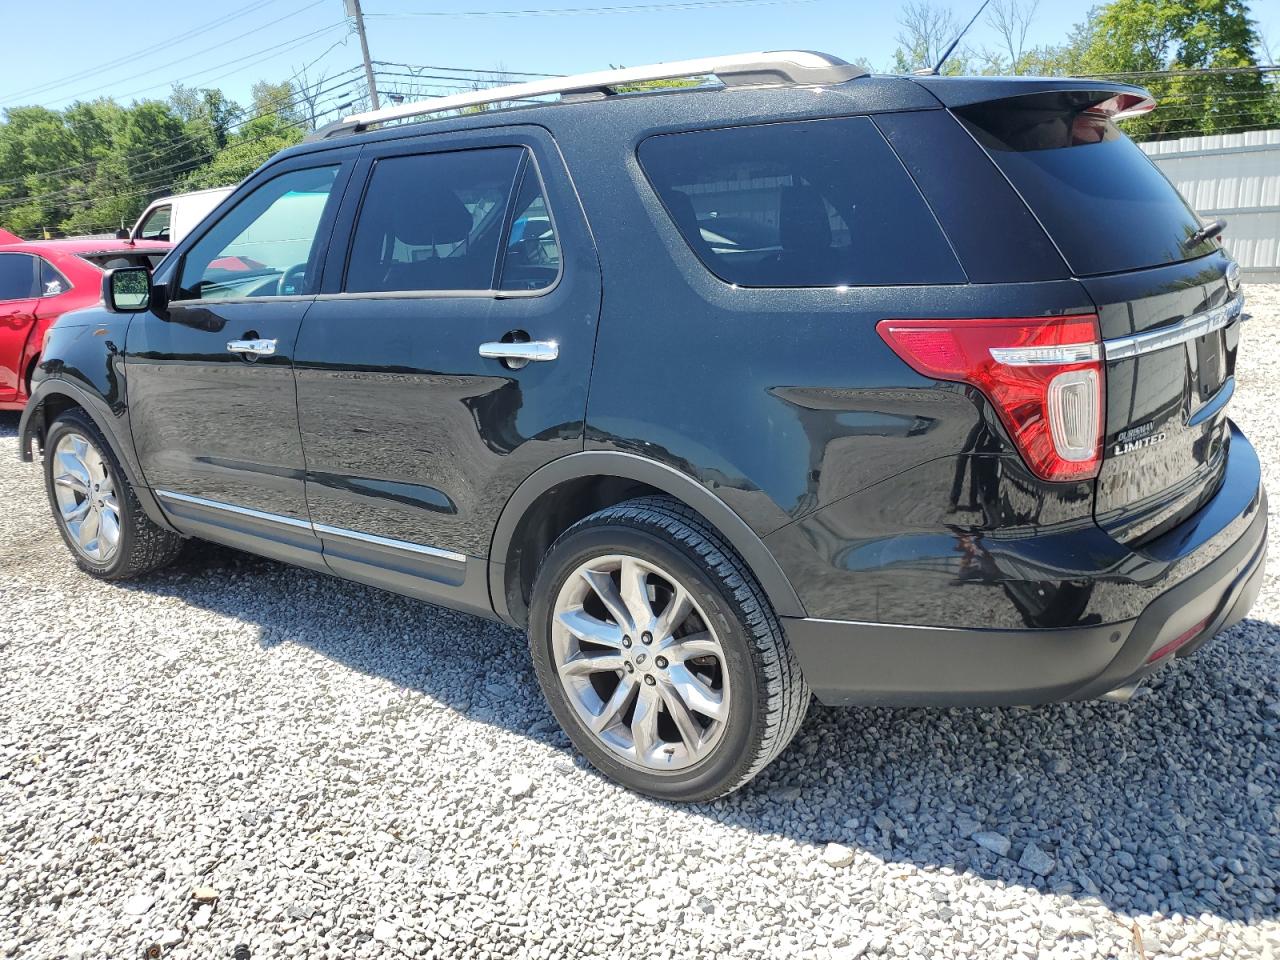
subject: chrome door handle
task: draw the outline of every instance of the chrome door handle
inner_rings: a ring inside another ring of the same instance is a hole
[[[558,343],[554,341],[533,341],[531,342],[486,342],[479,345],[479,355],[485,358],[527,362],[532,361],[551,361],[558,358]]]
[[[249,354],[260,356],[272,355],[276,352],[277,339],[252,339],[248,340],[233,340],[226,343],[226,351],[239,354]]]

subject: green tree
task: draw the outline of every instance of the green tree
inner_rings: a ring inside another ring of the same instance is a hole
[[[169,97],[169,104],[186,127],[188,134],[203,141],[211,153],[226,146],[231,135],[233,125],[243,112],[242,108],[229,99],[218,89],[198,89],[176,84]]]
[[[1151,114],[1126,122],[1126,132],[1137,138],[1158,138],[1238,130],[1278,121],[1277,96],[1257,70],[1227,71],[1223,68],[1256,66],[1259,37],[1244,0],[1116,0],[1098,9],[1076,66],[1082,74],[1138,74],[1130,79],[1149,88],[1162,105]]]
[[[1090,9],[1084,20],[1072,28],[1065,43],[1058,45],[1046,45],[1032,48],[1024,52],[1018,63],[1016,72],[1023,75],[1044,76],[1064,76],[1077,75],[1083,72],[1082,61],[1085,52],[1092,44],[1100,9],[1095,7]]]
[[[227,145],[215,155],[211,161],[183,177],[178,187],[183,191],[236,184],[250,174],[276,153],[301,141],[304,135],[301,125],[283,122],[275,116],[257,118],[243,125],[228,141]]]
[[[82,165],[86,158],[81,144],[60,113],[41,107],[21,107],[5,111],[5,123],[0,126],[0,199],[0,225],[24,237],[38,237],[47,229],[55,229],[65,213],[68,200],[83,199],[82,184],[76,176],[84,172]]]
[[[300,124],[304,119],[299,97],[291,80],[275,83],[260,81],[253,85],[251,92],[252,97],[251,116],[257,117],[269,114],[276,116],[283,123]]]
[[[900,29],[895,39],[898,45],[893,56],[892,72],[905,74],[933,67],[963,27],[948,8],[936,6],[929,0],[909,0],[903,7],[898,20]],[[958,46],[944,65],[941,72],[948,75],[968,73],[971,68],[971,54],[964,46]]]

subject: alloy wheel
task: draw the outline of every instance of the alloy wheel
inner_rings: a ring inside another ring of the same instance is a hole
[[[120,529],[119,507],[111,473],[104,456],[87,437],[75,431],[69,431],[60,437],[53,452],[54,461],[52,472],[55,495],[61,520],[76,551],[94,563],[108,563],[119,549]]]
[[[673,575],[653,563],[628,555],[606,555],[584,563],[569,576],[560,590],[552,612],[551,651],[559,682],[578,718],[597,740],[625,762],[650,772],[683,769],[708,756],[722,737],[729,715],[730,689],[724,651],[716,632],[687,589]]]

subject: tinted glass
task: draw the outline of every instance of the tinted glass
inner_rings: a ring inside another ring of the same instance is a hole
[[[1076,275],[1110,273],[1186,260],[1211,252],[1217,246],[1212,242],[1188,243],[1202,224],[1173,186],[1138,147],[1105,118],[1088,115],[1082,105],[1036,95],[983,104],[957,112],[1043,224]]]
[[[36,277],[33,267],[33,258],[25,254],[0,254],[0,301],[32,298],[39,295],[36,286]]]
[[[170,240],[170,231],[172,208],[166,205],[157,208],[150,213],[145,221],[141,224],[137,234],[138,239],[166,241]]]
[[[318,260],[314,255],[316,238],[339,167],[333,166],[287,172],[257,187],[227,213],[188,251],[182,267],[179,298],[203,300],[300,294],[310,292],[317,278]]]
[[[103,270],[124,267],[138,266],[153,269],[163,260],[166,254],[162,252],[111,252],[107,253],[84,254],[80,257]]]
[[[862,117],[770,124],[652,137],[640,145],[640,161],[675,223],[700,259],[721,279],[744,286],[813,286],[901,284],[964,282],[964,276],[937,223],[903,167],[869,119]]]
[[[523,154],[520,148],[489,149],[385,158],[377,162],[368,185],[353,238],[345,289],[350,292],[430,291],[479,291],[492,289],[497,258],[508,205]]]
[[[526,165],[521,188],[514,206],[512,225],[508,234],[504,256],[500,290],[537,290],[553,285],[559,274],[561,260],[560,251],[546,203],[536,172],[531,165]]]
[[[56,296],[71,290],[71,283],[50,263],[41,257],[40,264],[40,274],[39,279],[40,295],[45,297]]]

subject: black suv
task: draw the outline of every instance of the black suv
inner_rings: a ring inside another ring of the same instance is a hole
[[[788,744],[814,693],[825,704],[1029,704],[1107,696],[1122,699],[1143,676],[1245,616],[1262,582],[1267,514],[1256,453],[1227,417],[1241,320],[1238,271],[1207,228],[1113,120],[1153,105],[1142,89],[1093,80],[879,77],[820,54],[778,52],[556,79],[355,116],[278,155],[244,182],[154,272],[118,269],[104,281],[105,306],[63,317],[50,335],[21,428],[23,456],[39,441],[55,520],[79,565],[96,577],[127,578],[170,561],[185,537],[203,538],[527,628],[542,691],[577,747],[604,773],[651,796],[697,801],[739,788]],[[640,82],[676,76],[703,79],[664,90]]]

